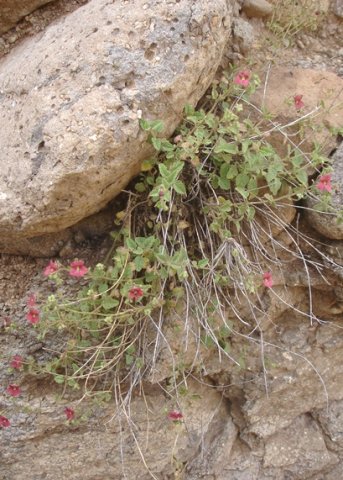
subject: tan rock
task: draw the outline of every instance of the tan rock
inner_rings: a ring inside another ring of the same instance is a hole
[[[21,240],[61,231],[103,208],[128,182],[139,171],[141,161],[152,153],[146,134],[139,128],[139,117],[164,120],[164,135],[170,135],[179,121],[186,103],[195,104],[209,85],[219,64],[230,33],[231,7],[225,0],[191,2],[184,0],[174,3],[154,1],[149,5],[142,0],[128,2],[110,2],[106,0],[93,0],[50,27],[42,36],[29,39],[0,63],[0,87],[1,97],[0,114],[3,126],[0,137],[1,158],[0,201],[0,238],[1,252],[31,253],[18,245]]]
[[[333,128],[340,128],[343,123],[343,79],[333,73],[324,71],[296,68],[272,67],[270,71],[261,75],[261,86],[252,98],[253,103],[259,111],[258,116],[264,110],[273,115],[268,139],[282,156],[286,153],[285,140],[286,136],[305,153],[309,153],[313,148],[314,140],[319,143],[325,154],[329,154],[336,145],[336,137],[329,132]],[[295,106],[294,95],[302,95],[303,108],[297,110]],[[303,124],[305,120],[312,123],[313,129]]]
[[[5,32],[14,26],[19,20],[33,11],[38,8],[54,0],[0,0],[0,34]]]
[[[272,13],[273,8],[271,4],[265,0],[244,0],[243,6],[242,9],[245,14],[249,17],[253,17],[262,18],[271,15]]]

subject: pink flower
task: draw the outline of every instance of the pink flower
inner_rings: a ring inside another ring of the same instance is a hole
[[[73,419],[75,415],[74,409],[70,407],[65,407],[64,412],[68,421],[74,420]]]
[[[305,106],[304,102],[302,101],[303,95],[295,95],[294,98],[294,104],[296,109],[299,110]]]
[[[82,260],[76,260],[72,262],[71,261],[69,275],[72,276],[77,277],[81,277],[88,273],[88,268],[84,265],[84,261]]]
[[[135,301],[140,299],[143,295],[143,290],[139,287],[133,287],[129,290],[128,295],[130,300],[135,300]]]
[[[249,85],[250,79],[250,72],[246,70],[239,72],[238,73],[234,78],[233,82],[236,84],[241,86],[245,88]]]
[[[182,135],[178,134],[180,135],[175,136],[174,139],[174,143],[176,144],[181,142],[182,140]]]
[[[4,416],[0,415],[0,428],[6,428],[10,426],[10,421]]]
[[[31,294],[28,299],[27,302],[27,306],[32,307],[34,307],[36,304],[36,296],[35,294]]]
[[[168,419],[172,420],[173,421],[179,421],[183,418],[183,414],[181,412],[177,411],[170,411],[168,414]]]
[[[19,355],[14,355],[10,363],[10,366],[15,369],[21,369],[21,368],[23,364],[23,358]]]
[[[332,191],[331,178],[331,174],[326,174],[319,177],[319,180],[316,186],[319,190],[323,191],[327,190],[326,191],[330,192]]]
[[[272,274],[269,272],[265,272],[263,275],[263,285],[268,288],[271,288],[273,285],[273,281]]]
[[[57,272],[59,267],[57,262],[50,260],[49,264],[45,267],[43,274],[46,276],[49,276]]]
[[[14,384],[10,384],[7,388],[6,391],[9,395],[13,397],[17,397],[21,394],[21,390],[20,387]]]
[[[33,324],[37,324],[39,321],[40,312],[36,309],[35,308],[31,308],[28,313],[27,312],[26,319],[27,319],[29,323]]]

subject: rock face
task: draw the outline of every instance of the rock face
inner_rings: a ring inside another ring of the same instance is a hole
[[[307,213],[307,217],[310,225],[327,238],[335,240],[343,240],[343,224],[337,221],[337,215],[331,213],[327,213],[316,211],[314,208],[317,202],[309,198],[306,203],[308,208]],[[343,207],[343,143],[341,143],[333,157],[333,172],[331,178],[331,182],[333,187],[332,192],[332,204],[336,212],[339,212]]]
[[[275,148],[281,153],[285,133],[292,134],[293,140],[303,152],[310,152],[313,148],[314,142],[318,142],[323,152],[327,155],[337,146],[335,137],[331,134],[330,129],[335,128],[341,128],[343,121],[343,111],[341,107],[343,100],[343,79],[331,72],[298,68],[272,67],[268,73],[262,72],[261,77],[262,86],[253,97],[253,102],[259,109],[263,108],[273,115],[273,119],[275,123],[275,128],[271,135],[271,140]],[[311,122],[314,129],[307,128],[305,124],[303,132],[299,135],[302,123],[298,121],[303,117]],[[303,107],[297,110],[294,101],[295,95],[302,95]]]
[[[40,38],[29,39],[0,64],[0,113],[3,124],[0,141],[1,152],[0,207],[0,251],[10,253],[30,253],[25,240],[60,231],[103,208],[128,182],[139,170],[141,161],[151,153],[146,134],[139,128],[139,117],[164,120],[165,126],[164,135],[170,135],[178,122],[186,103],[196,103],[212,80],[230,34],[231,8],[227,0],[215,0],[162,2],[157,0],[147,3],[143,0],[125,1],[93,0],[48,29]]]
[[[144,384],[144,395],[134,391],[129,411],[131,423],[127,423],[125,416],[117,417],[114,403],[79,404],[69,390],[61,400],[59,385],[7,368],[14,354],[19,353],[26,359],[30,353],[41,362],[53,344],[44,340],[37,345],[33,331],[25,328],[23,314],[18,310],[11,320],[21,327],[16,331],[6,330],[0,337],[2,360],[0,371],[0,396],[1,414],[11,421],[11,426],[1,430],[0,462],[2,478],[24,480],[67,478],[71,480],[121,480],[125,478],[136,480],[160,479],[205,480],[340,480],[343,467],[343,383],[343,336],[341,332],[342,304],[339,300],[338,289],[342,298],[342,282],[330,271],[311,269],[309,279],[301,261],[282,263],[281,272],[272,290],[265,291],[261,300],[265,309],[258,321],[263,334],[263,348],[264,368],[261,363],[261,343],[258,337],[233,334],[229,339],[231,356],[245,360],[241,367],[185,338],[184,316],[164,330],[164,339],[158,347],[157,376]],[[170,396],[167,389],[175,380],[175,365],[186,370],[190,364],[194,371],[187,379],[187,387],[176,396]],[[17,259],[12,257],[1,271],[13,286],[24,265],[11,267]],[[18,398],[9,397],[4,391],[9,383],[20,385],[22,392]],[[167,419],[167,413],[173,410],[181,411],[184,419],[178,425]],[[77,422],[66,423],[64,406],[74,407]],[[249,307],[240,303],[240,312],[249,323],[253,320]],[[37,286],[30,283],[21,293],[22,303]],[[25,270],[34,269],[33,262],[42,260],[27,259]],[[201,370],[204,376],[198,381],[193,380]],[[188,349],[185,356],[181,345],[187,342]],[[310,282],[312,290],[312,300],[308,299]],[[15,309],[20,301],[12,296]],[[310,319],[306,313],[311,311],[314,316]]]
[[[15,25],[19,20],[33,11],[38,8],[54,0],[0,0],[0,34],[4,33]]]

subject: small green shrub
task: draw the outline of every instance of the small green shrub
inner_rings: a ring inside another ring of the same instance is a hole
[[[63,289],[47,299],[38,329],[41,338],[53,333],[64,338],[61,348],[47,363],[36,366],[37,370],[52,374],[56,382],[76,389],[83,388],[86,396],[114,392],[118,399],[121,395],[121,384],[126,381],[130,386],[129,392],[153,370],[157,363],[165,318],[181,314],[186,328],[191,330],[201,348],[213,348],[239,366],[244,365],[244,359],[231,356],[230,344],[232,336],[250,323],[240,316],[234,298],[245,297],[255,315],[259,314],[254,298],[261,288],[273,288],[272,270],[280,262],[274,257],[276,244],[266,225],[278,225],[282,231],[287,228],[280,211],[309,195],[319,196],[322,208],[330,208],[330,187],[319,188],[320,183],[309,183],[308,173],[321,175],[320,181],[329,180],[325,185],[330,185],[330,162],[316,148],[312,155],[304,154],[293,142],[288,142],[287,155],[281,156],[269,142],[270,134],[275,128],[269,115],[260,115],[256,122],[251,115],[249,97],[259,84],[259,79],[248,72],[240,72],[234,76],[232,72],[224,75],[221,82],[214,84],[199,108],[186,107],[183,121],[172,139],[162,138],[163,124],[159,121],[141,120],[141,127],[158,154],[142,164],[142,172],[127,197],[127,208],[116,215],[110,264],[99,264],[84,275],[83,286],[77,297],[69,301],[64,298]],[[59,265],[52,269],[50,278],[60,284],[69,272]],[[191,370],[192,365],[182,363],[182,370]]]

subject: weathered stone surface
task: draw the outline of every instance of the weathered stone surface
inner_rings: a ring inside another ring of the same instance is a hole
[[[234,43],[238,46],[239,50],[243,55],[247,55],[252,48],[255,40],[255,35],[253,26],[248,22],[240,18],[235,18],[233,25],[233,29]]]
[[[271,4],[265,0],[244,0],[243,6],[242,9],[245,14],[249,17],[253,17],[262,18],[271,15],[273,8]]]
[[[325,469],[338,463],[338,459],[335,454],[328,451],[326,447],[324,438],[319,427],[310,415],[303,415],[298,417],[291,426],[280,431],[268,439],[265,446],[264,465],[265,469],[273,469],[278,468],[285,472],[292,475],[291,479],[300,480],[313,477],[313,475]]]
[[[132,480],[146,480],[150,478],[149,470],[159,478],[168,478],[185,462],[196,456],[200,448],[207,449],[215,437],[220,435],[230,417],[219,393],[191,381],[189,385],[189,398],[181,399],[179,406],[182,410],[185,422],[181,425],[176,425],[167,418],[167,412],[175,409],[175,405],[166,399],[162,389],[156,388],[146,392],[144,402],[139,397],[133,399],[130,407],[131,425],[127,424],[124,414],[120,417],[116,416],[116,408],[114,404],[84,408],[88,412],[89,418],[78,426],[67,425],[63,411],[66,405],[74,407],[78,418],[83,410],[73,403],[71,399],[63,404],[57,402],[53,395],[44,395],[44,388],[35,389],[43,398],[35,398],[26,391],[8,414],[12,422],[11,428],[1,431],[1,479],[14,478],[18,480],[28,479],[36,480],[43,478],[50,480],[61,478],[76,480],[83,478],[87,480],[119,480],[126,477]],[[30,395],[30,411],[23,412],[23,408],[28,401]],[[2,402],[8,407],[11,402],[6,400]],[[143,456],[146,468],[142,462]]]
[[[337,215],[333,212],[320,212],[313,209],[318,201],[314,199],[309,198],[306,203],[308,208],[306,211],[307,218],[310,225],[327,238],[339,240],[343,240],[343,224],[337,222]],[[332,205],[337,213],[343,208],[343,143],[341,143],[333,157],[333,170],[331,180],[333,186],[332,195]]]
[[[38,8],[54,0],[0,0],[0,34],[3,33],[13,27],[19,20],[33,11]]]
[[[0,113],[3,123],[0,141],[1,150],[0,209],[0,251],[17,252],[16,241],[60,231],[103,208],[128,182],[139,170],[141,161],[152,152],[146,141],[148,135],[139,129],[139,117],[162,119],[165,123],[165,135],[170,135],[180,119],[184,105],[197,102],[212,80],[230,33],[230,3],[225,0],[192,2],[188,0],[167,3],[156,0],[148,4],[142,0],[113,2],[108,0],[94,0],[49,27],[42,37],[29,39],[0,64],[0,88],[1,98]]]
[[[272,67],[269,72],[261,72],[261,86],[253,96],[252,101],[258,109],[264,109],[273,115],[272,130],[268,139],[282,156],[287,153],[284,140],[285,135],[291,135],[292,142],[296,145],[305,153],[310,153],[315,141],[320,145],[324,154],[328,155],[336,146],[336,137],[332,135],[330,129],[342,127],[343,121],[343,111],[341,107],[343,100],[343,79],[331,72],[298,68]],[[310,121],[317,130],[306,128],[299,134],[301,123],[296,121],[304,117]],[[303,95],[304,108],[295,110],[294,95]]]
[[[343,19],[343,4],[342,0],[333,0],[332,5],[332,9],[335,15]]]

